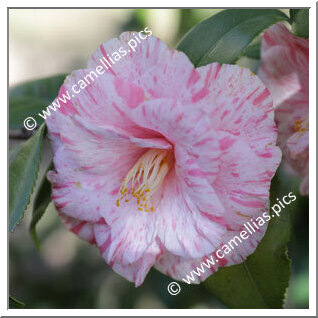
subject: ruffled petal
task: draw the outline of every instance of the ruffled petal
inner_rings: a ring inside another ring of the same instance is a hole
[[[68,216],[82,221],[93,222],[98,222],[100,219],[100,215],[99,211],[103,208],[103,203],[100,198],[107,188],[106,185],[106,180],[101,176],[93,176],[82,171],[78,165],[67,152],[64,148],[60,148],[54,155],[54,161],[55,171],[50,171],[48,174],[48,178],[52,185],[52,199],[56,208]]]
[[[251,229],[251,233],[246,240],[240,239],[240,231],[229,231],[223,236],[220,244],[214,251],[200,258],[188,259],[164,251],[162,255],[156,263],[154,267],[164,274],[174,279],[185,282],[189,284],[199,284],[217,271],[221,267],[228,267],[245,261],[247,257],[253,253],[261,240],[267,228],[266,222],[263,226],[258,229],[254,228],[255,232]]]
[[[287,146],[291,155],[292,159],[296,159],[301,157],[302,156],[306,156],[308,155],[309,141],[309,131],[305,131],[305,132],[300,131],[295,133],[287,140]],[[304,159],[308,159],[307,156],[306,158],[302,158]]]
[[[109,255],[112,248],[112,242],[114,238],[112,233],[110,227],[104,225],[100,225],[96,224],[98,225],[94,225],[94,232],[96,237],[96,241],[102,255],[106,261],[116,272],[124,277],[130,281],[135,282],[136,287],[141,285],[150,269],[158,258],[161,253],[161,250],[157,242],[155,241],[149,246],[143,256],[136,261],[135,262],[127,263],[118,262],[114,259],[110,259]]]
[[[148,129],[152,129],[159,133],[175,147],[175,152],[176,162],[180,169],[185,165],[187,166],[190,174],[196,175],[201,174],[210,182],[214,180],[218,170],[218,161],[220,153],[219,144],[214,132],[214,128],[209,119],[203,112],[189,105],[183,105],[175,100],[163,98],[144,102],[131,113],[131,119],[140,127]],[[179,149],[182,151],[182,149],[186,150],[187,161],[183,161],[183,154],[178,155]],[[201,171],[195,171],[196,167],[190,168],[193,164],[197,165]]]
[[[269,92],[265,86],[259,78],[251,73],[249,69],[240,67],[235,65],[220,65],[217,62],[197,69],[201,76],[201,87],[207,87],[209,94],[198,103],[209,115],[214,129],[217,130],[227,131],[236,136],[240,136],[249,142],[252,148],[266,159],[265,149],[268,145],[275,144],[277,136],[276,126],[274,120],[273,103]]]
[[[172,253],[187,258],[200,257],[213,250],[218,245],[220,236],[226,231],[226,227],[212,219],[214,210],[211,213],[211,220],[207,217],[208,213],[201,213],[186,191],[184,189],[180,181],[172,170],[166,178],[165,183],[162,187],[162,191],[159,195],[163,198],[159,203],[155,211],[158,215],[158,236],[164,247]]]
[[[308,183],[308,175],[309,141],[306,135],[302,135],[304,128],[308,131],[309,91],[309,40],[293,35],[283,24],[278,23],[267,30],[264,34],[262,43],[261,58],[261,63],[259,71],[259,75],[269,89],[273,97],[275,109],[275,119],[277,123],[279,135],[277,143],[281,147],[284,158],[289,166],[304,179],[301,186],[301,192],[305,194]],[[299,145],[295,144],[298,139]]]
[[[111,55],[121,51],[125,50],[127,54],[121,53],[121,58],[112,65],[111,72],[114,76],[127,80],[134,83],[143,88],[147,98],[177,98],[181,100],[189,100],[191,96],[191,86],[198,80],[199,76],[187,56],[182,52],[171,50],[166,44],[155,37],[150,36],[143,40],[132,50],[128,45],[129,41],[135,41],[134,32],[125,32],[120,35],[119,39],[114,38],[101,45],[97,51],[92,56],[88,63],[88,68],[96,68],[104,59],[108,60]]]
[[[309,40],[304,38],[298,37],[294,35],[281,23],[277,23],[265,32],[263,38],[261,52],[261,63],[259,71],[259,75],[271,92],[276,107],[289,98],[296,98],[299,102],[306,99],[308,104],[309,76]]]
[[[67,90],[72,94],[72,103],[77,115],[85,119],[86,121],[99,126],[109,125],[129,129],[129,119],[125,114],[118,111],[118,107],[127,106],[128,109],[136,107],[140,103],[146,99],[142,88],[130,82],[115,77],[111,74],[107,73],[100,75],[93,69],[85,69],[72,72],[66,79],[64,85]],[[73,95],[74,90],[79,93]],[[63,105],[60,110],[64,109]]]
[[[220,198],[227,210],[225,214],[226,222],[236,229],[251,217],[255,216],[268,207],[269,199],[269,192],[271,180],[274,175],[281,158],[281,153],[278,147],[273,146],[267,150],[271,161],[271,165],[266,165],[263,158],[255,154],[248,143],[241,138],[233,135],[227,132],[218,132],[222,153],[220,160],[220,168],[218,176],[213,185]]]
[[[60,125],[60,139],[67,150],[72,156],[75,161],[80,165],[81,169],[97,174],[113,174],[111,172],[125,170],[137,160],[144,150],[138,147],[132,142],[131,142],[129,137],[118,132],[112,127],[98,127],[84,121],[81,117],[71,118],[65,118]]]
[[[90,223],[85,221],[81,221],[70,217],[62,213],[58,213],[63,223],[66,227],[68,229],[82,239],[85,240],[91,244],[95,245],[96,244],[94,231],[94,227],[93,223]]]

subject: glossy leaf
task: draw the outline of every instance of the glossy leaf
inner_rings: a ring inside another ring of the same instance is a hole
[[[9,229],[11,233],[23,217],[24,211],[29,202],[35,183],[37,177],[40,160],[44,132],[46,128],[44,123],[33,136],[15,150],[10,153],[9,164]]]
[[[186,34],[177,48],[185,53],[196,67],[208,64],[214,62],[233,64],[243,55],[246,49],[256,36],[273,24],[281,21],[288,20],[288,17],[281,11],[273,9],[228,9],[218,13],[198,24]]]
[[[204,283],[208,290],[209,290],[226,305],[231,308],[245,309],[256,308],[283,308],[287,289],[291,272],[291,262],[287,255],[287,243],[289,242],[291,229],[291,207],[286,206],[281,212],[280,217],[272,217],[265,235],[254,253],[248,257],[244,263],[225,268],[222,268],[213,275]]]
[[[38,249],[40,248],[40,244],[38,238],[36,230],[36,226],[39,220],[41,219],[45,212],[47,207],[51,201],[51,191],[52,191],[50,182],[48,181],[46,176],[48,171],[53,169],[53,164],[51,163],[48,168],[46,172],[44,174],[35,197],[33,205],[33,209],[32,218],[30,226],[30,233],[35,245]]]
[[[38,115],[45,108],[57,97],[60,86],[62,85],[66,75],[64,74],[33,81],[27,82],[16,86],[10,89],[9,96],[9,129],[19,129],[23,128],[23,120],[28,117],[33,117],[36,119],[38,126],[42,124],[44,120]]]
[[[59,88],[63,83],[63,82],[67,74],[61,74],[53,76],[33,81],[31,81],[21,84],[15,86],[10,89],[10,96],[16,97],[19,96],[27,96],[37,98],[45,99],[49,101],[53,100],[57,95]]]
[[[30,117],[30,116],[36,118],[37,125],[41,125],[44,121],[44,119],[36,115],[49,104],[46,100],[42,99],[36,99],[31,97],[23,96],[19,97],[10,97],[9,118],[10,129],[22,129],[25,118]]]
[[[296,14],[301,10],[299,9],[290,9],[290,20],[291,24],[295,22]]]
[[[309,9],[292,9],[290,10],[290,14],[292,25],[292,30],[295,35],[302,37],[309,38]]]
[[[260,59],[261,43],[261,37],[258,37],[256,40],[258,41],[253,41],[247,48],[244,53],[244,56],[255,59]]]
[[[14,296],[9,295],[9,308],[12,309],[24,308],[25,306],[26,305],[22,302],[13,297]]]

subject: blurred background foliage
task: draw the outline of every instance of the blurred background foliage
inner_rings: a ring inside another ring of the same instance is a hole
[[[141,287],[136,289],[134,285],[112,271],[102,259],[98,250],[66,230],[60,221],[52,205],[38,224],[38,233],[41,244],[40,251],[36,250],[28,230],[31,218],[32,198],[24,218],[13,234],[9,234],[9,283],[10,294],[26,304],[26,308],[227,308],[206,289],[204,284],[190,286],[181,282],[182,292],[176,296],[172,296],[166,291],[171,279],[152,269]],[[174,48],[185,33],[202,20],[220,11],[220,9],[102,9],[81,10],[77,9],[61,10],[24,9],[14,10],[9,11],[9,48],[10,60],[9,81],[11,85],[61,73],[67,73],[86,66],[87,59],[101,43],[127,30],[140,30],[148,26],[155,35]],[[272,191],[277,195],[284,195],[292,191],[298,196],[291,209],[293,223],[291,240],[289,244],[289,255],[292,260],[292,275],[287,295],[286,308],[308,308],[309,285],[308,258],[308,239],[309,216],[308,197],[301,197],[298,191],[299,180],[288,173],[282,166],[273,181]],[[256,71],[258,66],[258,47],[259,39],[256,39],[254,48],[240,60],[239,64],[249,67]],[[45,142],[39,174],[40,179],[50,162],[51,154],[50,146]],[[21,143],[17,139],[10,139],[10,149]],[[283,10],[287,15],[289,10]]]

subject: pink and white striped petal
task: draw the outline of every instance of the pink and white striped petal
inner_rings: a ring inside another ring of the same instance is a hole
[[[102,255],[107,263],[118,273],[130,281],[135,282],[136,287],[143,283],[145,277],[158,258],[161,254],[161,249],[156,241],[149,245],[142,257],[135,261],[134,262],[126,263],[125,264],[109,257],[112,249],[111,243],[114,239],[110,227],[96,224],[94,226],[94,230],[96,241]]]
[[[199,76],[188,58],[183,52],[179,52],[171,49],[164,43],[154,36],[150,36],[145,39],[136,47],[134,52],[128,45],[128,42],[132,40],[136,41],[133,32],[125,32],[120,35],[119,39],[115,38],[101,45],[88,62],[88,68],[95,68],[101,64],[101,60],[109,60],[109,57],[116,52],[120,52],[120,49],[125,50],[127,54],[120,59],[111,66],[110,71],[114,76],[127,80],[143,87],[147,98],[151,99],[156,98],[177,98],[183,100],[188,100],[191,96],[190,87],[198,80]]]
[[[301,193],[308,194],[308,180],[309,134],[302,134],[309,129],[308,115],[309,109],[309,40],[293,35],[283,24],[278,23],[267,30],[264,34],[262,43],[261,58],[261,63],[259,71],[259,75],[269,89],[272,94],[275,108],[275,119],[277,123],[279,135],[277,143],[281,147],[285,161],[297,173],[304,179],[301,185]],[[298,145],[295,144],[298,139]]]

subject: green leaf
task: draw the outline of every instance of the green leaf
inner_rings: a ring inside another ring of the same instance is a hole
[[[258,308],[283,308],[285,298],[286,290],[288,286],[291,272],[291,262],[287,255],[287,242],[289,241],[291,229],[291,222],[290,213],[288,206],[281,212],[280,217],[272,218],[264,237],[253,254],[249,256],[244,263],[225,268],[222,268],[213,275],[204,283],[207,288],[226,305],[231,308],[243,309]]]
[[[291,24],[294,23],[296,16],[296,14],[301,10],[299,9],[290,9],[290,20]]]
[[[23,96],[27,96],[37,98],[44,99],[50,102],[57,96],[58,91],[60,87],[63,83],[66,76],[66,74],[60,74],[54,76],[41,79],[33,81],[31,81],[15,86],[11,88],[9,93],[11,97]]]
[[[246,56],[250,58],[256,59],[260,59],[260,44],[258,43],[259,44],[255,44],[248,47],[244,54]]]
[[[44,123],[35,134],[17,149],[13,150],[9,159],[9,228],[10,232],[13,232],[16,226],[23,217],[24,211],[30,200],[30,197],[33,191],[38,172],[44,132],[46,128]]]
[[[309,9],[290,9],[290,16],[292,24],[292,30],[295,35],[302,37],[309,38]]]
[[[47,207],[51,201],[51,186],[50,182],[46,179],[47,172],[53,168],[53,164],[51,163],[45,173],[41,181],[41,183],[37,192],[34,200],[33,207],[32,219],[30,225],[30,234],[32,238],[37,249],[41,248],[40,247],[40,244],[37,236],[36,229],[36,225],[40,219],[41,219],[45,212]]]
[[[44,119],[36,115],[48,106],[49,102],[43,99],[36,99],[31,97],[23,96],[19,96],[15,97],[10,97],[9,117],[9,121],[10,129],[22,129],[25,118],[30,117],[36,117],[37,125],[41,125],[44,121]]]
[[[44,120],[36,114],[40,113],[44,109],[55,99],[58,94],[59,89],[67,75],[64,74],[24,83],[11,88],[9,94],[9,129],[19,129],[23,128],[23,122],[25,118],[30,117],[36,118],[37,124],[41,125]]]
[[[19,152],[22,146],[22,144],[20,144],[20,145],[13,148],[9,151],[9,167],[11,164],[12,163]]]
[[[244,53],[244,56],[255,59],[260,59],[261,43],[262,37],[257,37],[246,49]]]
[[[25,306],[25,304],[15,298],[10,295],[9,296],[9,308],[12,309],[24,308]]]
[[[279,21],[287,21],[289,18],[281,11],[274,9],[228,9],[218,13],[198,24],[186,34],[177,48],[185,53],[196,67],[208,64],[213,62],[226,63],[232,64],[236,62],[256,36],[273,24]]]

